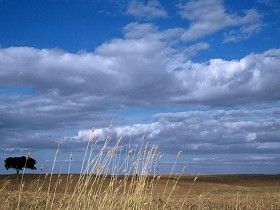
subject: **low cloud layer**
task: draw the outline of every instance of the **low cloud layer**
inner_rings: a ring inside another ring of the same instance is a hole
[[[280,108],[251,108],[250,109],[228,110],[213,110],[167,113],[159,113],[154,115],[151,123],[122,126],[112,128],[112,132],[115,133],[115,138],[123,137],[122,145],[130,145],[130,147],[138,147],[143,142],[142,137],[145,136],[144,144],[159,144],[160,151],[168,157],[162,160],[164,164],[172,163],[178,151],[182,151],[184,155],[179,161],[179,168],[187,163],[190,172],[194,173],[198,171],[201,173],[219,173],[219,169],[223,173],[256,173],[257,168],[265,165],[267,170],[265,173],[277,173],[277,166],[280,159],[279,153],[280,151]],[[93,134],[91,130],[81,130],[78,135],[64,140],[68,145],[79,142],[86,142],[93,137],[102,145],[110,128],[96,128]],[[112,140],[112,144],[116,144],[116,140]],[[195,169],[198,165],[199,170]]]
[[[113,130],[118,137],[122,136],[125,138],[132,139],[131,143],[137,144],[144,133],[147,138],[147,141],[158,142],[163,150],[175,153],[181,150],[187,151],[193,154],[207,154],[211,153],[220,154],[228,154],[232,153],[247,154],[274,153],[279,153],[280,147],[280,119],[280,108],[264,108],[262,109],[255,109],[247,110],[243,109],[235,110],[218,110],[196,111],[169,113],[158,113],[153,116],[154,122],[146,124],[136,124],[128,126],[115,127]],[[80,132],[76,139],[87,141],[92,135],[91,130],[85,130]],[[101,140],[105,138],[108,128],[100,129],[95,130],[94,137]]]

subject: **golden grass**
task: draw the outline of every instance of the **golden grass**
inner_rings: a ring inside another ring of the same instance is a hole
[[[125,181],[128,187],[135,177],[131,176],[120,176],[116,177],[108,175],[99,177],[103,181],[102,186],[95,185],[94,187],[98,193],[87,193],[73,194],[76,186],[80,179],[80,174],[75,174],[71,175],[71,183],[66,186],[67,174],[59,175],[54,173],[50,188],[54,190],[49,193],[50,199],[54,199],[52,202],[52,209],[92,209],[280,209],[280,175],[205,175],[199,176],[195,183],[193,181],[196,176],[188,175],[183,175],[178,182],[175,175],[171,176],[166,193],[169,194],[173,187],[174,182],[178,183],[174,192],[166,204],[167,196],[162,196],[167,180],[169,176],[162,176],[158,181],[151,195],[147,192],[138,189],[138,192],[132,192],[124,194],[123,188]],[[49,180],[44,178],[39,184],[40,188],[36,188],[39,179],[39,175],[25,174],[23,181],[25,184],[21,194],[20,209],[46,209]],[[0,197],[1,209],[16,209],[18,204],[18,192],[21,179],[21,175],[0,175]],[[147,176],[146,183],[153,181],[153,176]],[[69,203],[73,195],[77,197]],[[90,179],[94,179],[98,175],[93,175]],[[65,187],[68,187],[67,193],[65,195]],[[55,193],[54,192],[56,184],[58,185]],[[56,180],[62,180],[59,184]]]

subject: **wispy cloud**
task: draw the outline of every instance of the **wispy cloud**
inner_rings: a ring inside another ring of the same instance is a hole
[[[224,42],[238,42],[247,39],[253,35],[253,34],[257,33],[261,30],[262,26],[260,23],[254,23],[256,24],[247,25],[240,28],[236,30],[232,30],[228,32],[224,33]]]
[[[185,52],[186,50],[186,56],[187,54],[189,58],[190,57],[195,56],[198,52],[202,50],[206,50],[209,49],[210,45],[209,43],[204,42],[200,42],[195,44],[194,44],[190,46],[187,48],[186,48]]]
[[[162,17],[167,17],[167,14],[160,2],[156,0],[152,0],[148,1],[145,5],[142,1],[138,1],[134,0],[130,2],[127,9],[127,14],[138,17],[146,19],[150,19]]]
[[[254,9],[246,10],[244,16],[239,16],[233,13],[227,13],[222,3],[222,1],[218,0],[200,0],[198,1],[191,1],[184,4],[180,4],[179,7],[181,10],[181,16],[186,19],[190,21],[190,26],[186,30],[182,36],[182,40],[188,41],[197,39],[202,38],[213,33],[221,30],[227,27],[234,26],[242,26],[249,27],[246,25],[252,25],[260,21],[261,15]]]

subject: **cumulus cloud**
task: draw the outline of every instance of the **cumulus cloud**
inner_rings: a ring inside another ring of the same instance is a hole
[[[127,14],[138,17],[148,19],[163,17],[166,17],[167,15],[167,14],[160,2],[156,0],[151,0],[147,2],[147,4],[142,3],[144,2],[134,0],[129,3],[127,10]]]
[[[209,104],[222,104],[227,105],[247,102],[248,103],[257,101],[261,102],[278,100],[280,96],[276,93],[271,94],[271,90],[275,88],[279,82],[278,77],[274,77],[279,73],[276,66],[279,61],[278,55],[280,50],[273,49],[261,54],[252,54],[242,58],[244,59],[227,61],[219,59],[212,59],[204,63],[194,63],[189,61],[184,64],[185,71],[178,72],[176,77],[183,82],[181,83],[188,94],[180,96],[178,95],[172,98],[177,102],[181,101],[203,103],[203,101]]]
[[[201,0],[199,1],[190,1],[185,4],[180,4],[179,7],[181,10],[181,16],[186,19],[190,21],[190,25],[188,29],[184,33],[182,36],[182,40],[188,41],[198,39],[206,36],[230,26],[243,26],[248,28],[248,25],[252,26],[259,22],[262,16],[254,9],[247,10],[243,16],[241,16],[234,14],[227,13],[223,5],[221,0]],[[249,34],[247,32],[247,37]],[[251,29],[251,33],[253,32]]]

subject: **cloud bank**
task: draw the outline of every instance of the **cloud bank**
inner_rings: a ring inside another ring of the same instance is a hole
[[[191,103],[210,105],[233,105],[268,102],[278,101],[280,96],[277,90],[280,84],[278,67],[280,62],[280,49],[272,49],[260,54],[251,54],[239,60],[210,59],[208,62],[198,63],[182,60],[183,55],[165,46],[162,42],[131,39],[125,40],[117,39],[102,45],[93,53],[73,54],[53,49],[38,49],[23,47],[13,47],[0,50],[1,71],[0,76],[2,91],[4,93],[3,88],[12,90],[21,87],[28,87],[33,93],[21,96],[27,100],[17,101],[11,105],[6,102],[19,96],[13,94],[1,94],[2,100],[1,105],[9,110],[16,106],[17,110],[32,108],[43,113],[53,113],[64,110],[73,111],[80,108],[90,106],[93,110],[115,108],[125,106],[141,106],[152,107],[163,103],[167,106],[180,105]]]
[[[153,116],[154,122],[146,124],[136,124],[129,126],[125,126],[117,127],[113,129],[117,137],[132,138],[132,143],[138,144],[138,140],[144,133],[147,138],[160,143],[161,148],[176,153],[181,149],[193,153],[204,154],[213,153],[218,154],[243,153],[247,154],[274,153],[278,153],[280,149],[280,119],[280,108],[267,108],[248,110],[243,109],[235,110],[219,110],[195,111],[168,113],[160,113]],[[102,129],[97,129],[94,135],[97,139],[103,140],[108,131],[107,127]],[[87,140],[91,137],[91,130],[83,130],[76,138]]]
[[[250,54],[239,60],[232,60],[212,59],[206,62],[198,63],[182,60],[182,55],[160,41],[148,41],[144,39],[116,39],[102,45],[93,53],[83,53],[73,54],[54,49],[39,49],[24,47],[13,47],[0,50],[0,73],[1,93],[0,111],[1,115],[0,124],[3,147],[28,147],[37,142],[39,148],[50,144],[41,142],[42,136],[47,142],[52,141],[57,134],[54,130],[80,129],[91,126],[93,121],[98,122],[101,127],[110,121],[111,113],[106,118],[106,113],[128,107],[138,107],[151,108],[160,106],[170,107],[194,105],[205,105],[211,107],[227,105],[228,106],[275,103],[279,103],[279,91],[280,85],[278,68],[280,63],[280,49],[272,49],[260,54]],[[182,138],[191,139],[192,144],[185,147],[202,150],[209,148],[219,151],[219,147],[207,141],[200,144],[195,144],[196,139],[202,138],[206,131],[211,132],[209,136],[218,142],[225,138],[237,138],[250,148],[256,151],[278,148],[277,143],[251,144],[256,139],[264,139],[265,134],[257,134],[255,129],[244,133],[241,138],[234,136],[229,129],[237,128],[237,134],[241,135],[243,127],[254,126],[250,124],[239,122],[225,123],[210,121],[216,128],[220,124],[227,132],[221,132],[218,128],[216,137],[213,126],[200,122],[184,122],[186,118],[176,124],[160,123],[165,121],[167,122],[175,116],[179,118],[187,114],[179,113],[175,115],[156,115],[156,122],[150,125],[144,125],[138,126],[145,132],[150,133],[151,137],[155,137],[172,128],[176,129],[166,133],[180,133],[181,137],[177,136],[168,138],[170,143],[178,141],[182,144]],[[278,135],[276,131],[268,135],[273,139]],[[197,125],[204,126],[203,130],[194,130]],[[277,125],[278,121],[270,122],[272,127]],[[186,130],[190,124],[194,126],[193,130]],[[265,126],[260,122],[253,122],[258,126]],[[48,130],[52,130],[51,134],[43,134]],[[246,147],[236,148],[238,152]],[[208,118],[208,113],[200,119]],[[24,142],[19,139],[26,138]],[[136,125],[135,130],[140,130]],[[228,149],[225,144],[224,149]],[[230,114],[225,112],[226,116]]]

